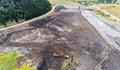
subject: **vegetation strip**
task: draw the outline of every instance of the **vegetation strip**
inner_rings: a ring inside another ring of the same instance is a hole
[[[93,7],[96,9],[101,11],[107,15],[108,15],[112,18],[118,21],[120,21],[120,19],[106,11],[100,8],[96,7]]]

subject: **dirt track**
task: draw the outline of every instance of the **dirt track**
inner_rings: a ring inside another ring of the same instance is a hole
[[[67,54],[71,56],[79,62],[77,67],[74,69],[79,70],[119,70],[120,60],[120,55],[119,51],[116,50],[111,48],[107,43],[100,35],[96,30],[81,14],[80,9],[72,8],[74,9],[65,9],[58,12],[53,15],[50,16],[41,20],[38,20],[30,23],[26,26],[27,28],[28,29],[20,30],[16,30],[16,29],[6,35],[7,36],[1,35],[1,37],[7,38],[3,41],[5,42],[1,42],[1,46],[5,46],[0,49],[2,49],[8,51],[18,51],[25,54],[28,59],[32,60],[33,64],[34,65],[38,65],[39,62],[39,70],[46,70],[50,69],[55,70],[61,70],[64,60],[68,60],[63,56],[64,57],[54,57],[53,54],[56,53],[62,53],[60,52]],[[22,57],[24,58],[19,59],[24,62],[26,58]],[[113,60],[115,59],[112,57],[116,57],[117,60]],[[23,28],[21,27],[20,27],[21,29]],[[117,65],[116,63],[117,61]]]

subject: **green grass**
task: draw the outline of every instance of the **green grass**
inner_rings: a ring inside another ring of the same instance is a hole
[[[17,68],[18,64],[18,58],[22,55],[15,52],[11,52],[9,53],[0,53],[0,70],[35,70],[35,68],[34,67],[30,67],[27,63],[25,63],[19,68]]]
[[[96,6],[106,11],[119,18],[120,18],[120,4],[100,4]]]
[[[109,18],[111,16],[107,15],[101,11],[99,10],[94,10],[95,13],[100,15],[105,18]]]
[[[16,70],[17,64],[17,60],[20,56],[20,55],[14,52],[12,52],[7,54],[5,53],[0,53],[0,70]]]
[[[86,0],[86,3],[85,1],[84,3],[85,0],[77,0],[80,4],[85,5],[89,5],[87,6],[92,5],[93,5],[97,3],[97,0]],[[81,1],[82,1],[82,2],[81,3]]]
[[[76,6],[80,6],[80,4],[67,0],[49,0],[53,7],[54,6],[59,6],[60,5],[70,7]]]
[[[3,27],[0,23],[0,29],[4,28]]]
[[[21,23],[25,21],[24,19],[18,19],[20,20],[16,23],[15,21],[10,21],[6,22],[7,26],[8,27]],[[4,26],[0,24],[0,29],[4,28]]]
[[[100,4],[96,6],[104,10],[117,17],[120,18],[120,12],[118,11],[120,11],[119,7],[120,9],[120,4]],[[112,22],[116,23],[116,24],[120,25],[120,21],[118,21],[112,18],[108,15],[107,15],[99,10],[94,10],[96,14],[103,16],[102,17],[107,19],[111,21]]]
[[[108,20],[117,24],[120,25],[120,22],[112,18],[108,15],[107,15],[101,11],[99,10],[94,10],[95,13],[101,16],[106,19],[108,19]]]

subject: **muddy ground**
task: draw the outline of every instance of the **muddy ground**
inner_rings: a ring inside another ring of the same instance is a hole
[[[20,59],[20,63],[22,63],[29,59],[32,61],[33,66],[37,66],[38,68],[38,70],[62,70],[62,68],[64,61],[69,59],[70,58],[74,59],[78,61],[78,66],[75,67],[71,70],[119,70],[120,68],[120,53],[118,50],[114,49],[112,49],[110,45],[104,40],[93,26],[81,15],[81,11],[80,8],[65,8],[63,9],[59,8],[62,10],[56,11],[54,12],[54,16],[53,14],[45,18],[38,20],[29,23],[24,26],[22,26],[15,28],[11,31],[6,33],[5,31],[1,31],[1,36],[0,34],[1,42],[0,40],[1,46],[1,50],[8,51],[16,51],[25,54],[25,56]]]

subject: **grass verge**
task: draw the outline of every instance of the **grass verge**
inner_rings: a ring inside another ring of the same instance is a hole
[[[94,12],[99,15],[106,19],[107,19],[112,22],[116,24],[120,25],[120,21],[117,20],[112,18],[112,17],[109,16],[111,15],[108,15],[103,12],[99,10],[95,9]],[[113,15],[116,13],[114,12],[114,14],[113,14],[112,13],[108,11],[103,8],[99,7],[100,8],[112,14]],[[120,15],[119,13],[120,13],[120,12],[116,12],[118,14]],[[111,3],[111,5],[112,5],[112,4]],[[117,9],[116,8],[116,10],[117,10]],[[116,16],[117,15],[115,15],[115,16]]]
[[[119,18],[120,18],[120,4],[100,4],[96,6],[106,11]]]

